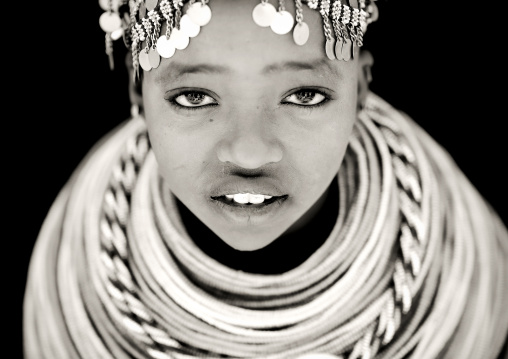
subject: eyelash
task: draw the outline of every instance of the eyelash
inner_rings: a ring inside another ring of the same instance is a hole
[[[322,106],[328,102],[330,98],[325,92],[312,88],[301,88],[296,91],[289,94],[284,97],[284,99],[295,94],[306,92],[311,92],[322,95],[324,98],[321,102],[311,105],[305,105],[297,104],[289,102],[281,102],[282,105],[296,106],[303,109],[311,110]],[[194,94],[200,94],[211,97],[204,92],[200,91],[184,91],[179,93],[178,93],[166,100],[171,104],[171,105],[179,110],[190,111],[201,110],[206,108],[218,106],[218,103],[209,104],[201,106],[183,106],[179,104],[176,100],[179,96],[183,95]]]
[[[188,91],[188,90],[176,94],[168,99],[167,100],[172,106],[179,110],[189,111],[193,111],[215,106],[219,105],[217,103],[209,104],[201,106],[183,106],[179,104],[176,100],[179,96],[193,94],[199,94],[211,97],[214,98],[202,91]]]
[[[296,91],[289,94],[284,97],[284,98],[288,98],[288,97],[299,93],[306,92],[311,92],[315,94],[319,94],[323,96],[324,98],[322,101],[316,104],[310,105],[305,105],[288,102],[282,102],[282,105],[285,105],[296,106],[303,109],[311,110],[320,107],[324,105],[331,99],[329,95],[321,90],[319,90],[312,88],[301,88]]]

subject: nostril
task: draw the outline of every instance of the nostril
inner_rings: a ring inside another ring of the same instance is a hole
[[[260,135],[250,134],[245,134],[237,136],[230,136],[219,143],[217,149],[217,153],[218,159],[222,162],[230,162],[241,168],[253,170],[270,163],[278,163],[282,158],[282,150],[277,141],[269,141]]]

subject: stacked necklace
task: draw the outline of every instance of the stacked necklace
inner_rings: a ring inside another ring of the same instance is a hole
[[[206,255],[188,236],[169,188],[158,174],[156,161],[148,142],[144,121],[140,117],[131,119],[95,149],[59,195],[41,231],[31,262],[25,300],[24,334],[26,358],[227,358],[294,358],[309,353],[330,353],[339,358],[496,358],[508,332],[508,313],[504,308],[508,298],[508,234],[505,227],[448,156],[424,131],[372,93],[361,112],[338,176],[339,209],[336,223],[326,242],[301,265],[280,275],[261,275],[230,269]]]

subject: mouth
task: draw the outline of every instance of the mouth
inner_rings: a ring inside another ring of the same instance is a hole
[[[212,196],[211,198],[216,201],[225,205],[233,207],[244,208],[252,208],[250,209],[266,207],[276,203],[281,203],[287,199],[288,195],[275,196],[269,195],[246,193],[237,193],[233,194],[228,194],[220,196]]]

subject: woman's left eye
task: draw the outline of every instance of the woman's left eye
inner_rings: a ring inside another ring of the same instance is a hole
[[[319,105],[323,103],[329,99],[322,93],[315,90],[305,89],[306,90],[301,90],[285,97],[282,103],[289,104],[293,104],[301,106],[314,106]]]
[[[172,101],[176,104],[182,107],[201,107],[209,105],[214,105],[218,102],[213,98],[201,92],[185,92],[173,98]]]

